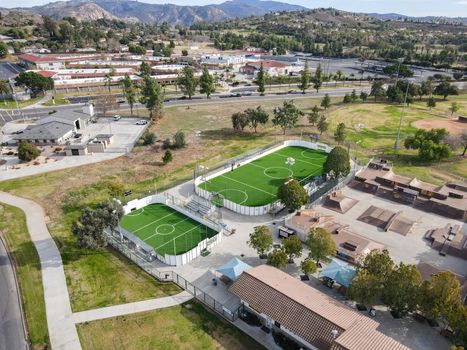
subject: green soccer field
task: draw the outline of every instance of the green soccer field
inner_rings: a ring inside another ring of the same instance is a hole
[[[206,238],[210,238],[216,235],[217,232],[173,209],[163,204],[150,204],[150,205],[134,211],[124,216],[120,223],[121,227],[133,234],[150,246],[161,255],[167,254],[174,255],[178,255],[186,252],[197,246],[198,243]]]
[[[299,181],[303,180],[310,177],[323,175],[323,165],[327,157],[327,153],[306,148],[293,146],[289,146],[234,169],[234,170],[218,176],[203,183],[199,187],[213,193],[219,193],[226,199],[238,204],[246,206],[262,206],[276,201],[278,188],[283,184],[286,179],[290,176]],[[295,159],[295,164],[290,166],[286,164],[286,160],[290,157]]]

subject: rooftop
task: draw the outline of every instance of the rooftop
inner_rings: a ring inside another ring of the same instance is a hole
[[[36,139],[41,140],[45,140],[57,139],[62,137],[66,134],[74,129],[73,125],[68,124],[55,121],[50,122],[38,125],[31,125],[26,128],[22,133],[17,135],[14,139],[21,140],[31,140]]]

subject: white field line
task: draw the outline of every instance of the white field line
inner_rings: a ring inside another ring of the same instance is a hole
[[[244,166],[248,165],[251,165],[264,169],[264,170],[269,169],[264,167],[263,167],[253,163],[252,161],[251,163],[244,164],[246,165]]]
[[[313,163],[306,161],[305,161],[301,159],[293,158],[297,161],[301,161],[301,162],[316,166],[321,166],[321,165]],[[286,156],[282,154],[278,153],[272,153],[272,155],[275,155],[280,156],[284,158],[289,158],[289,156]]]
[[[165,225],[170,225],[174,226],[180,223],[189,219],[189,217],[186,218],[174,224],[167,224]],[[159,234],[159,233],[156,232],[156,233],[150,236],[143,240],[145,242],[151,238]],[[156,228],[156,231],[158,227],[162,225],[158,225]]]
[[[153,221],[152,222],[145,225],[131,232],[135,233],[155,223],[163,219],[176,213],[177,212],[173,212],[163,217]]]
[[[167,242],[161,245],[156,248],[153,249],[156,251],[160,248],[172,242],[178,238],[199,227],[204,225],[202,224],[200,224],[188,230]]]
[[[263,190],[251,185],[246,184],[248,183],[243,183],[237,180],[230,178],[225,175],[221,175],[221,177],[224,177],[230,180],[238,183],[244,185],[261,192],[265,193],[274,197],[276,197],[277,196],[273,194],[264,190]]]

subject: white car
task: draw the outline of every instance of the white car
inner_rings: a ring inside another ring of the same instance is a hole
[[[146,120],[140,120],[136,122],[136,125],[145,125],[149,122]]]
[[[115,115],[113,118],[114,121],[117,121],[121,119],[121,116],[119,115]]]

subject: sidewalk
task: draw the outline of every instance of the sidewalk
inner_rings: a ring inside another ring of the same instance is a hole
[[[173,296],[165,297],[130,303],[112,306],[96,309],[79,312],[73,314],[74,323],[81,323],[119,316],[170,307],[181,304],[192,299],[193,295],[185,291]]]
[[[28,231],[37,250],[41,263],[41,269],[42,275],[48,327],[50,342],[53,350],[82,350],[76,329],[74,324],[64,270],[60,254],[47,228],[45,221],[45,214],[41,206],[34,202],[29,200],[14,196],[4,192],[0,192],[0,201],[19,208],[24,211],[26,215]]]

